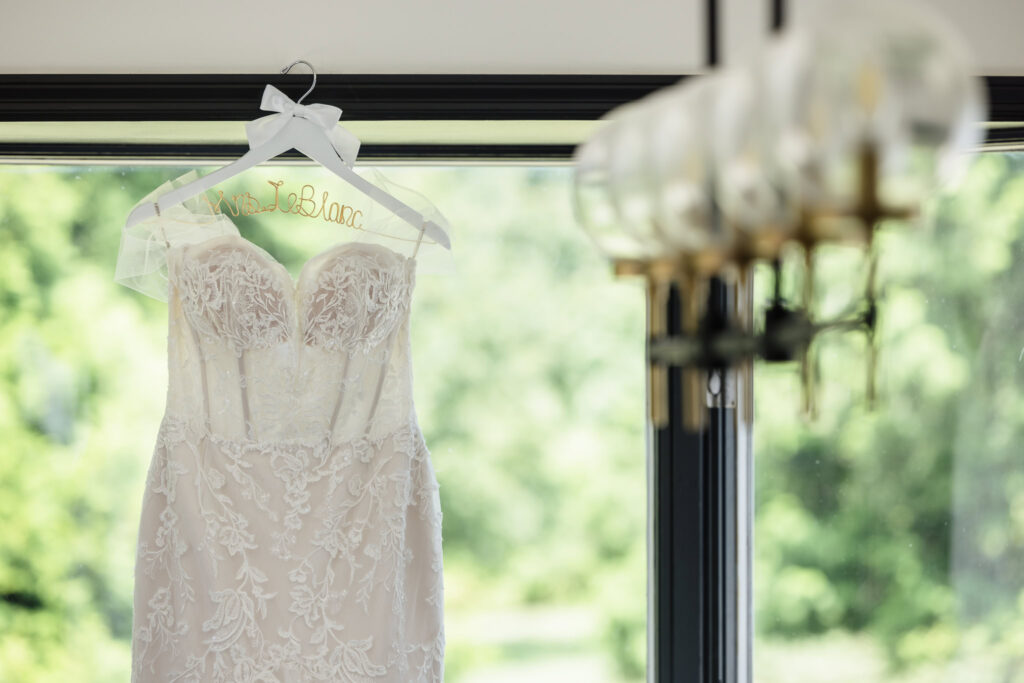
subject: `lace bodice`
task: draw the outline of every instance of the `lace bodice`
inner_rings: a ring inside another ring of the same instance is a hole
[[[409,319],[416,260],[379,244],[350,242],[334,245],[307,261],[296,279],[266,251],[242,237],[231,221],[195,216],[186,207],[147,222],[147,244],[160,244],[145,269],[119,270],[117,279],[168,302],[168,381],[166,409],[147,476],[136,557],[132,681],[276,682],[309,681],[442,681],[444,651],[440,488],[416,418],[412,389]]]
[[[394,331],[407,309],[415,272],[411,259],[379,246],[355,242],[339,245],[308,264],[331,257],[328,268],[321,265],[311,284],[302,277],[294,287],[290,276],[275,260],[269,263],[264,251],[233,235],[227,235],[228,241],[218,238],[201,243],[202,256],[189,258],[178,266],[177,284],[184,303],[183,307],[190,324],[211,340],[222,339],[238,356],[245,348],[264,348],[301,336],[306,346],[369,353]]]
[[[336,440],[353,435],[372,417],[371,434],[388,433],[409,416],[411,393],[408,317],[415,277],[414,260],[379,245],[354,242],[337,245],[306,262],[297,281],[262,249],[237,235],[227,234],[168,250],[168,274],[171,281],[169,341],[172,362],[184,366],[201,362],[206,372],[176,372],[169,387],[169,412],[184,419],[210,421],[212,430],[229,437],[282,439],[316,430],[329,431]],[[205,374],[207,386],[190,381]],[[343,400],[353,410],[342,412]],[[216,395],[215,405],[206,401]]]

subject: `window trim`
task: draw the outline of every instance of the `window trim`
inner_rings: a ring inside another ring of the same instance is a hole
[[[494,121],[496,137],[503,121],[596,121],[616,107],[698,74],[654,75],[514,75],[318,74],[314,100],[343,108],[343,121]],[[246,74],[0,74],[0,122],[33,121],[247,121],[262,115],[256,105],[267,82],[290,94],[306,91],[309,75],[295,73],[286,75]],[[92,158],[107,160],[134,157],[200,156],[226,159],[237,158],[247,149],[241,144],[124,144],[67,142],[31,143],[0,140],[0,157],[54,160]],[[359,157],[365,160],[483,160],[562,162],[571,160],[574,144],[437,144],[417,143],[365,145]],[[991,126],[986,129],[986,145],[1024,145],[1024,76],[987,76]],[[292,150],[282,155],[283,160],[302,156]]]
[[[686,76],[524,75],[350,75],[318,74],[313,100],[342,108],[342,125],[347,121],[494,121],[495,143],[465,145],[432,143],[364,144],[360,151],[360,160],[487,160],[561,162],[570,160],[576,144],[504,144],[499,141],[503,121],[596,121],[613,108],[679,81]],[[0,88],[9,95],[0,100],[0,122],[31,121],[248,121],[268,113],[257,109],[265,85],[269,83],[289,94],[304,92],[310,82],[308,73],[287,74],[208,74],[102,75],[88,74],[0,75]],[[144,157],[158,159],[183,156],[228,159],[239,157],[248,148],[239,144],[125,144],[66,142],[31,143],[0,140],[0,157],[63,159]],[[302,158],[293,149],[279,157],[283,159]]]

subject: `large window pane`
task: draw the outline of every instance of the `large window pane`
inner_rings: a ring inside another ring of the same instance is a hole
[[[643,289],[619,283],[576,225],[568,204],[570,169],[517,167],[382,167],[386,176],[434,200],[451,222],[457,273],[419,276],[413,299],[413,361],[417,410],[441,485],[446,587],[447,681],[643,681],[646,662],[646,598]],[[112,282],[121,226],[133,202],[185,168],[7,166],[0,185],[0,431],[0,679],[20,682],[128,680],[133,564],[144,480],[165,401],[167,306]],[[344,238],[343,228],[300,217],[259,215],[235,219],[244,235],[276,256],[295,275],[307,257]],[[269,171],[295,187],[307,182],[341,197],[346,185],[319,168],[260,168],[217,186],[227,194],[262,191]]]
[[[864,341],[855,335],[826,335],[819,340],[821,375],[820,417],[814,422],[800,421],[797,376],[793,368],[757,366],[755,381],[755,629],[755,678],[759,683],[831,681],[1011,683],[1024,680],[1024,268],[1024,155],[986,154],[978,157],[961,187],[934,200],[920,224],[890,224],[881,234],[881,306],[879,402],[874,412],[865,409]],[[857,297],[865,276],[861,256],[855,249],[824,249],[817,271],[818,309],[821,315],[836,314]],[[758,280],[759,300],[768,297],[768,278]],[[791,291],[798,291],[797,273],[791,273]]]

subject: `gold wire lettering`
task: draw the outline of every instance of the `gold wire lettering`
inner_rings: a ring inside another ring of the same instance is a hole
[[[306,198],[307,187],[310,193],[314,192],[312,185],[306,184],[302,186],[302,194],[298,206],[299,208],[297,212],[304,216],[311,217],[311,214],[305,212],[304,206],[307,202],[311,202],[315,205],[312,195]]]
[[[274,204],[268,210],[272,211],[277,209],[279,200],[279,193],[280,187],[284,181],[280,180],[276,182],[267,180],[269,181],[266,181],[274,187]]]
[[[258,198],[249,192],[234,195],[228,200],[222,190],[214,190],[217,195],[216,201],[211,200],[205,192],[201,195],[210,208],[211,213],[218,214],[223,213],[222,204],[231,216],[250,215],[267,212],[279,211],[311,218],[319,217],[327,221],[359,230],[363,229],[362,217],[365,213],[350,205],[329,200],[329,193],[323,190],[319,204],[316,199],[316,190],[312,184],[304,184],[299,193],[291,192],[286,195],[286,202],[281,202],[281,192],[284,180],[267,180],[273,188],[273,202],[266,204],[261,204]]]

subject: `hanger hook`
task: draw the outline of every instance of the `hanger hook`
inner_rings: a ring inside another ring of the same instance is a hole
[[[308,61],[299,58],[281,70],[281,74],[287,74],[292,67],[299,63],[305,64],[311,69],[313,77],[313,82],[309,89],[296,101],[296,104],[300,104],[305,97],[310,94],[315,87],[317,77],[315,69]]]

